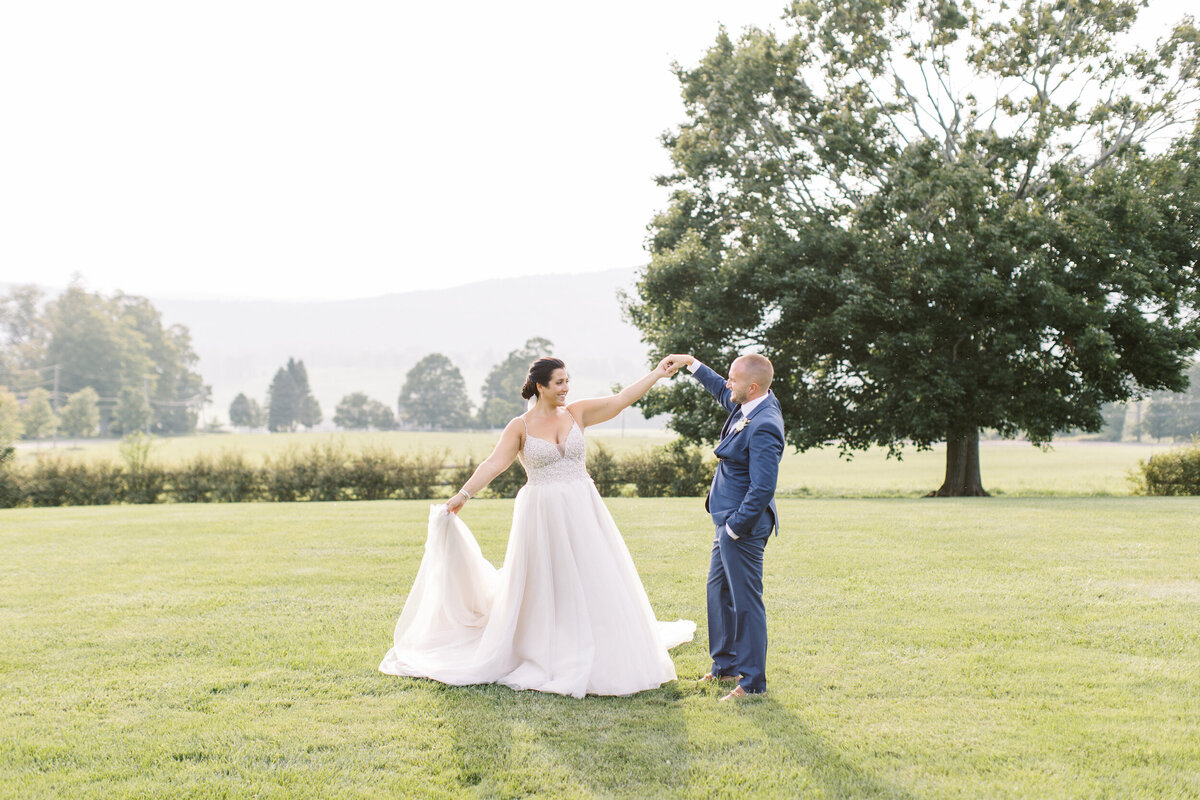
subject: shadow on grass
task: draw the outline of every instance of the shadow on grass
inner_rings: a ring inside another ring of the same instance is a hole
[[[745,701],[737,708],[740,717],[756,726],[771,743],[771,748],[794,765],[802,768],[809,778],[809,782],[822,791],[820,796],[832,798],[893,798],[897,800],[911,800],[912,796],[906,791],[869,774],[833,748],[810,728],[800,717],[768,695],[762,698]]]
[[[668,796],[686,780],[689,753],[688,738],[678,692],[671,685],[630,697],[587,697],[583,700],[529,691],[517,692],[501,686],[441,687],[438,698],[453,739],[454,760],[458,768],[457,783],[464,793],[487,797],[565,796],[585,795],[643,797]]]

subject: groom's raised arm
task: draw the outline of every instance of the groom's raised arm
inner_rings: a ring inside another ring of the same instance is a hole
[[[668,357],[667,361],[685,365],[687,369],[699,383],[713,395],[723,407],[732,412],[737,405],[731,401],[731,392],[726,386],[726,380],[714,371],[689,355],[674,355]]]

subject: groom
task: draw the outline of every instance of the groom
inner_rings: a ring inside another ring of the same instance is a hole
[[[708,627],[712,667],[705,679],[738,683],[723,701],[766,692],[765,663],[767,644],[766,617],[762,594],[763,553],[771,532],[778,530],[778,516],[774,499],[779,465],[784,447],[784,426],[779,402],[769,390],[773,377],[773,366],[766,357],[752,353],[733,360],[727,381],[690,355],[673,355],[668,358],[675,368],[683,365],[731,413],[722,430],[720,441],[714,452],[719,461],[705,504],[715,526],[707,588]]]

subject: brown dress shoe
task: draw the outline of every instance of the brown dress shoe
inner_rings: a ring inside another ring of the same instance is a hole
[[[705,676],[700,680],[707,682],[715,681],[719,683],[733,683],[737,681],[737,676],[731,675],[716,675],[710,672],[705,674]]]
[[[733,700],[740,700],[750,695],[740,686],[737,686],[725,696],[720,699],[721,702]]]

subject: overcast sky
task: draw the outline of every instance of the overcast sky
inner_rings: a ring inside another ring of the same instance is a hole
[[[163,296],[207,295],[286,299],[346,298],[451,286],[493,277],[628,268],[645,262],[645,225],[667,199],[652,179],[669,168],[658,135],[683,120],[671,60],[693,65],[715,38],[719,22],[736,32],[748,24],[775,27],[785,0],[613,0],[602,5],[556,1],[425,4],[371,1],[173,0],[40,1],[3,4],[0,28],[0,281],[62,286],[78,271],[91,289]],[[1168,0],[1156,0],[1150,11],[1159,33],[1179,14]]]

